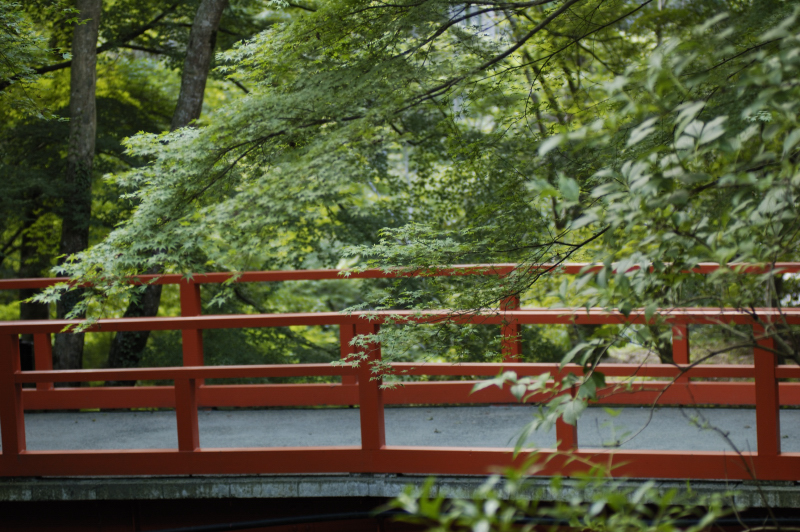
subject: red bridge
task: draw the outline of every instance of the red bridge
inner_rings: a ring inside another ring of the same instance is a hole
[[[230,366],[203,366],[203,329],[338,325],[342,358],[354,354],[353,336],[376,332],[389,315],[417,323],[448,319],[463,324],[495,325],[502,328],[506,358],[503,363],[392,363],[393,371],[411,375],[491,377],[508,370],[527,376],[549,373],[557,380],[569,373],[581,374],[580,366],[514,362],[521,351],[518,334],[521,325],[646,323],[644,312],[622,313],[580,309],[516,309],[513,301],[503,309],[477,315],[453,315],[445,309],[420,315],[409,311],[373,312],[368,314],[312,313],[240,315],[201,315],[200,286],[229,280],[231,274],[215,273],[184,279],[179,275],[141,276],[140,281],[180,285],[181,317],[100,319],[88,331],[181,330],[183,341],[183,367],[53,371],[50,336],[71,323],[63,320],[0,322],[0,427],[2,431],[1,477],[140,475],[358,473],[483,475],[494,467],[522,463],[506,448],[453,448],[386,445],[384,405],[507,403],[517,402],[508,389],[487,388],[471,394],[474,381],[422,381],[383,391],[364,363],[359,368],[318,364]],[[800,309],[755,308],[755,314],[734,309],[684,308],[660,312],[673,329],[673,354],[676,364],[607,364],[599,368],[608,378],[641,378],[629,393],[619,394],[614,386],[599,392],[600,403],[635,405],[755,405],[757,423],[757,450],[740,452],[654,451],[580,447],[575,426],[557,422],[557,448],[537,450],[543,457],[541,475],[571,474],[597,463],[615,465],[614,475],[644,478],[799,480],[800,453],[781,452],[780,405],[800,406],[800,366],[777,365],[772,340],[763,333],[763,324],[777,320],[789,325],[800,325]],[[199,446],[198,407],[314,406],[319,405],[359,405],[361,445],[355,446],[275,448],[204,448]],[[25,410],[117,409],[142,408],[175,408],[178,448],[146,450],[30,450],[26,449]],[[754,350],[754,364],[734,365],[691,364],[687,328],[690,324],[741,324],[753,327],[760,346]],[[339,270],[244,272],[236,282],[344,279]],[[323,384],[204,385],[205,379],[338,376],[342,382]],[[56,388],[54,382],[173,380],[174,386]],[[439,271],[435,275],[508,275],[514,265],[458,266]],[[19,340],[21,334],[33,334],[36,371],[20,371]],[[58,279],[0,280],[0,289],[39,288],[54,284]],[[351,278],[376,278],[400,275],[373,270],[347,275]],[[380,358],[380,345],[372,345],[366,352],[370,360]],[[577,275],[585,266],[573,263],[560,271]],[[785,272],[800,272],[800,264],[777,264]],[[710,264],[698,266],[697,273],[706,274],[718,268]],[[22,388],[25,383],[35,383],[35,388]]]

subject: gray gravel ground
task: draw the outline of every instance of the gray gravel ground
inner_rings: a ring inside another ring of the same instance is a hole
[[[650,410],[646,408],[620,408],[618,416],[612,416],[603,408],[594,407],[587,410],[579,421],[579,443],[581,447],[598,447],[636,435],[621,446],[628,449],[683,450],[731,450],[730,445],[714,430],[700,428],[709,425],[729,433],[730,441],[741,450],[756,450],[755,411],[751,409],[706,408],[700,409],[662,408],[654,411],[649,423]],[[358,408],[326,409],[211,410],[199,412],[200,442],[203,447],[268,447],[354,445],[360,444]],[[177,448],[176,425],[174,411],[144,412],[29,413],[25,415],[27,443],[30,450],[63,449],[122,449]],[[521,428],[532,419],[533,406],[504,406],[386,408],[387,443],[391,445],[422,445],[464,447],[512,447]],[[782,449],[788,452],[800,452],[800,410],[792,409],[781,411]],[[555,443],[555,433],[535,433],[532,440],[535,447],[552,447]]]

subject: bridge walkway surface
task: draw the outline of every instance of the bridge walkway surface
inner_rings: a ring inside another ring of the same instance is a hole
[[[621,449],[700,451],[757,451],[756,413],[753,408],[639,407],[617,408],[589,407],[578,421],[578,439],[582,448],[613,448],[617,443]],[[359,412],[357,408],[272,408],[268,409],[205,409],[198,413],[200,444],[202,448],[224,448],[354,446],[361,445]],[[514,446],[522,428],[532,420],[536,405],[482,405],[452,407],[385,407],[386,445],[445,447],[509,448]],[[104,412],[25,413],[27,449],[36,450],[172,449],[178,446],[175,411]],[[780,415],[783,452],[800,452],[800,409],[782,409]],[[540,430],[530,438],[533,447],[556,448],[556,432]]]

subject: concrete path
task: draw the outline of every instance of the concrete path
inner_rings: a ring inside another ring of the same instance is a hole
[[[621,408],[618,415],[612,416],[603,408],[589,408],[579,421],[579,443],[581,447],[598,447],[623,440],[643,430],[621,446],[628,449],[679,450],[731,450],[731,445],[715,431],[701,428],[707,424],[728,433],[732,444],[742,450],[756,450],[755,411],[751,409],[702,408],[665,408],[656,409],[649,423],[650,410],[646,408]],[[203,447],[266,447],[360,445],[358,409],[342,408],[309,409],[217,410],[199,412],[200,442]],[[176,425],[174,411],[145,412],[30,413],[25,416],[27,444],[30,450],[67,449],[140,449],[177,447]],[[387,443],[391,445],[413,445],[467,447],[512,447],[522,427],[532,419],[533,406],[436,407],[386,407]],[[782,447],[785,452],[800,452],[800,410],[788,409],[781,412]],[[556,435],[552,432],[533,435],[533,447],[554,447]]]

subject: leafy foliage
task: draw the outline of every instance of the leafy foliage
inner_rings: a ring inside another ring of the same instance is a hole
[[[560,477],[552,477],[547,488],[533,484],[529,476],[537,471],[538,457],[533,454],[522,468],[505,471],[503,475],[493,475],[468,499],[449,500],[434,491],[435,485],[431,479],[419,491],[409,487],[405,492],[390,503],[390,507],[403,510],[409,514],[401,519],[424,526],[427,530],[438,531],[462,530],[485,531],[535,530],[541,527],[569,527],[574,529],[598,531],[615,530],[699,531],[707,529],[722,517],[737,509],[731,504],[731,494],[698,495],[687,486],[686,491],[658,489],[655,482],[649,481],[634,488],[623,481],[608,481],[607,471],[597,468],[576,482],[568,484]],[[543,489],[549,492],[546,497],[556,499],[553,504],[541,503]]]
[[[10,89],[0,90],[0,97],[18,113],[43,119],[49,117],[49,111],[36,102],[37,90],[32,86],[37,76],[34,68],[53,52],[48,47],[45,37],[35,29],[34,25],[23,9],[19,2],[3,0],[0,3],[0,84],[11,85]],[[66,7],[61,12],[65,15],[71,15],[74,10]]]

